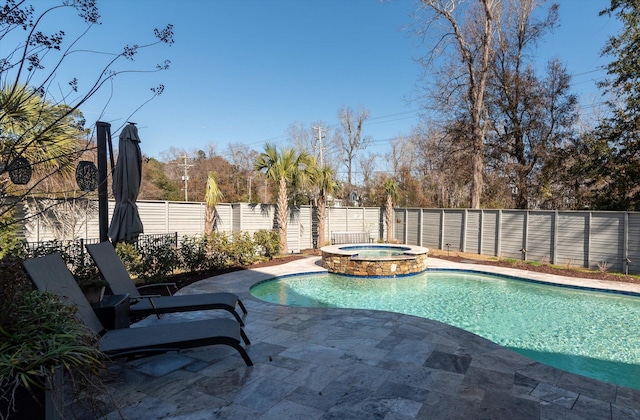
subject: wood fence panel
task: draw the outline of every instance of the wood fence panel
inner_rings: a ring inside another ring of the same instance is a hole
[[[452,210],[445,213],[444,219],[445,223],[444,236],[444,243],[445,249],[453,251],[462,251],[463,233],[463,227],[465,212],[464,210]]]
[[[556,253],[554,262],[559,265],[588,267],[589,238],[588,236],[589,228],[589,213],[585,212],[558,212],[557,229],[558,230],[557,239]]]
[[[420,224],[420,217],[421,209],[407,209],[407,238],[405,243],[411,245],[419,245],[420,241],[420,231],[422,227]]]
[[[422,246],[435,249],[441,249],[441,244],[442,232],[441,228],[442,224],[442,218],[443,212],[440,210],[423,209],[422,211],[423,217],[423,223]]]
[[[481,225],[482,217],[482,210],[468,210],[466,216],[466,224],[464,246],[464,251],[469,253],[482,254],[482,223]]]
[[[593,212],[591,218],[589,260],[589,268],[598,269],[605,268],[610,271],[617,271],[619,272],[623,270],[623,247],[625,213]]]
[[[555,213],[551,212],[543,212],[529,211],[527,217],[526,252],[527,260],[550,262],[553,257],[555,224]]]
[[[500,210],[482,210],[482,245],[480,254],[494,256],[498,256],[498,234],[499,232],[498,227]]]
[[[628,224],[628,238],[627,253],[625,256],[625,264],[627,264],[627,257],[628,259],[628,272],[639,273],[640,271],[640,213],[629,213],[628,216],[629,223]]]
[[[526,212],[518,211],[512,211],[502,210],[501,231],[501,236],[500,240],[501,244],[500,253],[502,257],[517,259],[522,259],[522,249],[526,247],[525,240],[525,234]]]

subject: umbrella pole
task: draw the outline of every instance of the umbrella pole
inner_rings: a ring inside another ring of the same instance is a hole
[[[107,183],[107,137],[110,132],[110,124],[105,122],[98,121],[96,124],[97,128],[97,148],[98,170],[98,187],[99,209],[99,233],[100,241],[103,242],[108,240],[108,206]]]

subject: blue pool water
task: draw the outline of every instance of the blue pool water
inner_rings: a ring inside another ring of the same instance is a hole
[[[380,245],[374,246],[350,246],[340,247],[341,250],[349,251],[353,251],[357,252],[357,257],[388,257],[402,255],[405,253],[403,252],[410,250],[410,248],[402,247],[395,247]]]
[[[397,312],[432,319],[467,330],[543,363],[565,370],[640,390],[640,297],[553,286],[515,279],[463,271],[429,271],[417,275],[394,278],[375,278],[351,277],[332,274],[308,274],[283,277],[257,284],[250,290],[253,296],[273,303],[296,306],[370,309]]]

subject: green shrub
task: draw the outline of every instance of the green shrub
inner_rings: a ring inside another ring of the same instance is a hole
[[[9,411],[18,388],[23,387],[32,394],[52,381],[55,369],[62,367],[66,381],[74,397],[82,396],[92,398],[105,394],[106,390],[101,382],[100,372],[103,367],[103,357],[96,345],[97,336],[76,317],[76,309],[66,305],[55,295],[34,290],[28,277],[23,269],[21,260],[14,258],[0,259],[0,400]],[[12,417],[10,412],[1,412],[0,418]]]
[[[229,258],[232,264],[246,266],[254,263],[257,255],[256,250],[256,246],[251,235],[247,232],[239,232],[232,235],[232,239],[228,247],[228,252]]]
[[[179,251],[182,265],[182,267],[191,273],[199,270],[206,269],[207,265],[207,247],[205,236],[185,236],[181,239]]]
[[[134,245],[122,242],[121,242],[116,245],[116,252],[126,269],[129,274],[135,276],[142,271],[141,264],[141,258],[140,253]]]
[[[230,236],[224,232],[212,232],[205,235],[206,247],[207,263],[206,265],[207,269],[222,269],[227,267],[230,265],[231,261],[229,257],[229,252],[231,241]]]
[[[13,211],[10,211],[0,217],[0,259],[6,256],[19,257],[23,257],[27,255],[27,250],[25,241],[18,237],[18,226],[13,215]]]
[[[107,286],[107,282],[103,280],[95,264],[88,253],[84,250],[78,250],[78,252],[66,253],[64,255],[65,262],[69,265],[76,281],[83,291],[96,287]]]
[[[0,260],[0,327],[17,323],[17,311],[15,307],[21,300],[23,295],[34,289],[33,285],[23,269],[21,259],[14,257],[5,257]]]
[[[172,274],[174,270],[180,266],[180,258],[177,250],[173,245],[163,242],[157,241],[148,244],[141,252],[141,264],[137,273],[138,277],[144,280],[152,280],[162,281],[167,275]]]
[[[270,260],[277,255],[280,251],[280,244],[279,235],[277,231],[273,230],[259,230],[254,233],[253,237],[256,245],[258,249],[258,253],[263,256]]]

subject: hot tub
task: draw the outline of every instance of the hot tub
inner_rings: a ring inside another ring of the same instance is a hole
[[[359,276],[391,276],[413,274],[426,270],[427,264],[428,248],[418,246],[387,244],[354,244],[346,245],[332,245],[321,248],[322,254],[323,267],[332,273]]]

